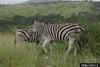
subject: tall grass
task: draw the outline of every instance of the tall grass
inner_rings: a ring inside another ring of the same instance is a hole
[[[41,53],[41,50],[37,47],[35,43],[30,43],[32,44],[26,43],[22,43],[14,44],[14,35],[12,34],[0,33],[0,67],[79,67],[80,65],[80,63],[95,63],[100,62],[99,57],[97,57],[91,53],[90,52],[86,52],[86,54],[83,50],[82,54],[78,54],[77,56],[72,55],[74,54],[70,54],[66,56],[65,56],[63,52],[66,45],[65,43],[53,43],[53,55],[43,55],[45,54]],[[94,47],[91,48],[95,49]]]

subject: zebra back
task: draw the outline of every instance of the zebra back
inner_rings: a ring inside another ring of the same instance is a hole
[[[42,31],[42,34],[41,35],[45,36],[49,36],[52,38],[50,39],[57,40],[68,40],[69,36],[76,37],[77,38],[80,34],[82,31],[83,30],[85,29],[83,28],[79,25],[77,24],[67,23],[53,24],[48,23],[50,24],[48,24],[42,23],[36,22],[38,23],[34,23],[32,26],[32,28],[34,32],[39,31],[37,32]],[[34,31],[34,29],[35,29],[35,30]]]

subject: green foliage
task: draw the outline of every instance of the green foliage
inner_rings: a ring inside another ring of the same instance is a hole
[[[83,31],[80,37],[77,41],[82,51],[86,50],[84,51],[88,52],[87,51],[97,56],[99,56],[100,55],[100,51],[99,53],[100,49],[97,47],[100,47],[100,29],[99,31],[100,27],[100,24],[98,23],[86,23],[88,24],[84,23],[82,25],[84,26],[85,30],[86,31]]]
[[[1,6],[0,9],[0,31],[5,32],[13,32],[15,31],[17,27],[26,27],[31,25],[33,21],[34,20],[46,22],[49,22],[47,21],[54,23],[69,22],[81,23],[85,22],[83,23],[92,22],[90,23],[95,22],[100,22],[100,13],[98,9],[98,7],[96,7],[95,3],[87,2],[56,2],[58,3],[54,2],[56,3],[48,3],[40,4],[42,3],[38,4],[30,4],[10,5]]]
[[[8,31],[12,32],[14,31],[10,29],[15,29],[15,27],[18,27],[21,26],[19,27],[23,26],[22,27],[31,25],[33,20],[36,20],[46,22],[50,21],[51,22],[67,22],[67,20],[70,16],[71,19],[72,15],[79,16],[77,15],[81,12],[91,12],[90,6],[91,7],[92,7],[92,3],[83,2],[85,3],[78,2],[72,3],[74,2],[70,3],[72,2],[58,2],[56,3],[48,3],[40,4],[42,3],[38,4],[24,4],[20,5],[22,4],[16,5],[9,5],[1,6],[0,9],[0,31],[5,31],[3,32],[7,31],[8,33]]]

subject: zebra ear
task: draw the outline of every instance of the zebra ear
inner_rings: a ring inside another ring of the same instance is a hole
[[[35,21],[34,19],[33,24],[36,23],[36,19]]]

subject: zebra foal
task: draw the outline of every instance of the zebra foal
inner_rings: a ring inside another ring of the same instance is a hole
[[[42,32],[41,35],[41,39],[39,43],[39,44],[42,48],[45,53],[47,53],[48,52],[46,48],[47,44],[49,47],[50,51],[52,51],[50,43],[52,41],[68,41],[69,42],[68,51],[67,49],[66,54],[69,54],[72,50],[73,49],[74,49],[74,53],[76,56],[77,52],[77,46],[75,45],[76,41],[80,35],[81,33],[81,32],[85,29],[80,26],[76,24],[61,23],[59,24],[47,24],[38,22],[34,22],[32,26],[32,31],[37,32]]]

